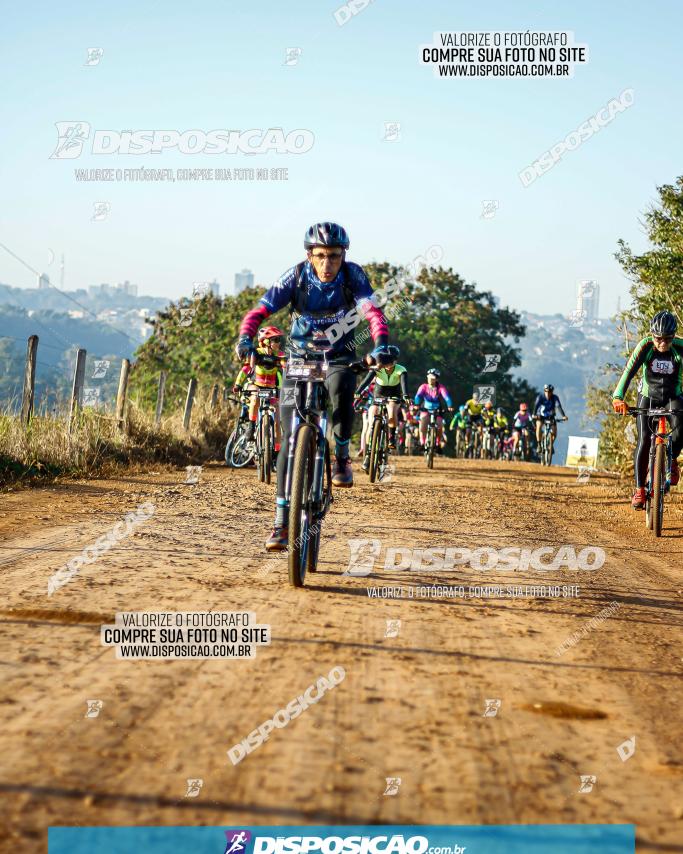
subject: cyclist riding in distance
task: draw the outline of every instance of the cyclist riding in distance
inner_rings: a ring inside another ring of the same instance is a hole
[[[470,423],[470,416],[466,406],[462,403],[458,408],[453,417],[448,428],[452,431],[456,429],[466,430]]]
[[[400,354],[399,348],[395,345],[388,345],[386,356],[393,361],[376,370],[370,370],[356,391],[356,400],[374,379],[374,398],[368,412],[368,426],[372,424],[377,412],[377,404],[383,401],[387,403],[388,433],[388,444],[390,449],[396,449],[396,433],[398,408],[402,400],[408,400],[407,381],[407,369],[400,364],[396,364],[396,360]],[[364,471],[368,471],[370,463],[370,449],[367,443],[362,467]]]
[[[533,416],[536,420],[536,441],[540,447],[542,425],[543,421],[555,417],[555,412],[556,408],[560,410],[561,415],[564,420],[568,420],[562,406],[559,398],[554,392],[554,385],[547,383],[544,386],[544,393],[538,395],[535,402],[533,412]],[[552,433],[554,440],[557,436],[557,426],[553,421],[552,428]]]
[[[465,405],[472,420],[477,421],[481,420],[482,411],[484,407],[480,402],[479,394],[474,391],[472,398],[466,401]]]
[[[332,348],[328,355],[330,365],[325,383],[330,398],[335,449],[335,459],[332,482],[335,487],[352,487],[353,476],[348,454],[354,414],[353,405],[356,375],[348,364],[356,359],[353,327],[330,342],[325,333],[326,329],[342,320],[349,310],[356,306],[359,314],[368,321],[375,348],[366,358],[366,364],[383,363],[388,343],[388,327],[383,312],[371,302],[373,291],[367,276],[360,265],[345,260],[350,243],[348,235],[344,228],[334,222],[321,222],[311,226],[303,237],[307,260],[288,269],[263,295],[256,306],[246,314],[242,321],[236,350],[240,358],[248,357],[253,348],[252,340],[260,324],[272,314],[289,305],[292,318],[290,338],[294,345],[303,346],[315,340],[328,341]],[[289,508],[285,493],[287,454],[281,452],[278,456],[276,510],[274,529],[266,544],[268,551],[281,551],[287,549],[288,537]],[[295,382],[285,375],[280,394],[280,410],[283,449],[288,447],[295,404],[294,395]]]
[[[482,412],[482,417],[485,425],[492,427],[494,426],[495,416],[495,411],[493,407],[493,404],[489,399],[484,405]]]
[[[615,412],[627,415],[628,408],[624,400],[629,384],[642,367],[642,374],[637,403],[637,407],[656,408],[668,406],[673,410],[683,410],[683,339],[676,337],[677,320],[670,311],[662,311],[654,315],[650,324],[650,334],[641,340],[632,352],[613,394],[613,407]],[[634,458],[635,488],[631,503],[634,509],[641,510],[645,505],[650,436],[647,413],[637,413],[637,440]],[[670,417],[672,454],[671,477],[671,486],[678,485],[680,475],[677,459],[683,447],[683,413],[676,412]]]
[[[440,383],[440,371],[434,368],[427,371],[427,382],[419,386],[413,402],[420,407],[420,445],[425,446],[428,421],[431,411],[440,411],[442,407],[442,398],[449,412],[453,412],[454,408],[448,391],[444,385]],[[443,441],[443,419],[439,414],[437,421],[438,444],[436,449],[440,454]]]
[[[494,420],[494,427],[504,433],[508,430],[508,418],[505,416],[501,407],[497,407]]]
[[[527,430],[531,422],[531,416],[528,410],[528,405],[524,402],[519,403],[519,410],[515,414],[513,420],[513,450],[516,452],[521,436],[521,430]]]
[[[370,422],[368,416],[369,409],[373,402],[374,390],[374,384],[371,382],[369,386],[360,394],[355,394],[358,400],[355,404],[355,408],[361,412],[362,424],[360,438],[360,446],[356,456],[364,457],[368,441],[370,437],[367,435],[370,429]]]
[[[284,353],[280,352],[280,347],[283,337],[281,330],[274,326],[266,326],[258,330],[258,346],[253,354],[255,363],[253,370],[251,364],[252,356],[247,360],[239,372],[232,389],[233,393],[241,393],[246,383],[246,390],[251,392],[249,406],[249,424],[247,430],[247,441],[253,441],[258,405],[258,397],[254,392],[260,389],[273,389],[271,403],[275,411],[275,424],[274,451],[278,451],[280,447],[280,428],[278,410],[278,395],[282,380],[282,371],[284,363]]]

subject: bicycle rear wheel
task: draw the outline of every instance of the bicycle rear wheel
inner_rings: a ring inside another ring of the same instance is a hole
[[[229,436],[226,445],[224,455],[226,465],[229,467],[232,465],[231,458],[232,452],[237,435],[237,427],[235,427]]]
[[[302,424],[297,434],[292,467],[292,482],[290,500],[288,566],[289,582],[296,587],[303,587],[308,564],[308,554],[310,545],[311,507],[311,495],[315,454],[314,430],[309,424]]]
[[[369,469],[369,477],[371,484],[376,481],[379,468],[381,453],[381,443],[382,423],[380,419],[376,419],[373,426],[371,442],[370,462]]]
[[[434,450],[435,440],[434,431],[430,424],[428,430],[426,443],[427,453],[427,466],[429,469],[433,469],[434,461]]]
[[[665,474],[665,444],[658,444],[655,451],[654,473],[652,495],[652,507],[651,511],[652,519],[652,529],[656,537],[660,537],[662,532]]]

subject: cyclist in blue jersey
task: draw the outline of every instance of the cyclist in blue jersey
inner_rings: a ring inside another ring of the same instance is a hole
[[[554,385],[547,383],[544,386],[544,393],[538,395],[534,404],[532,415],[536,420],[536,439],[537,445],[540,449],[542,422],[555,417],[556,409],[559,409],[561,416],[564,420],[568,420],[559,398],[554,392]],[[553,421],[552,428],[553,440],[557,435],[557,426]]]
[[[349,459],[349,447],[354,415],[353,405],[356,375],[348,365],[356,359],[353,325],[340,323],[354,310],[368,321],[375,348],[366,358],[367,364],[385,364],[388,342],[388,327],[383,313],[371,300],[373,290],[361,265],[345,261],[350,242],[346,230],[334,222],[321,222],[310,227],[305,236],[306,260],[287,270],[265,293],[256,307],[248,312],[243,319],[236,348],[239,358],[245,358],[253,349],[252,340],[260,324],[272,314],[289,305],[292,317],[290,337],[296,345],[320,339],[331,344],[326,385],[330,399],[335,447],[335,459],[332,482],[335,487],[349,487],[353,485],[353,476]],[[289,505],[285,495],[287,456],[285,452],[278,454],[276,510],[274,530],[265,544],[268,551],[281,551],[287,549]],[[294,407],[294,382],[285,375],[280,391],[280,415],[283,432],[282,449],[288,448]]]

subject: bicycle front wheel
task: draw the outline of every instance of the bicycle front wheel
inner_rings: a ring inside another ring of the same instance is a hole
[[[377,419],[374,424],[372,433],[369,472],[369,477],[371,484],[376,481],[379,468],[381,453],[381,441],[382,425],[381,420]]]
[[[242,432],[236,440],[233,446],[231,454],[231,465],[237,468],[241,468],[249,464],[253,459],[254,454],[253,449],[249,448],[249,444],[246,433]]]
[[[273,447],[273,429],[272,416],[268,415],[261,420],[261,457],[263,469],[263,479],[267,484],[271,484]]]
[[[654,473],[651,505],[652,523],[652,529],[656,537],[660,537],[662,532],[665,474],[665,465],[666,457],[664,444],[658,444],[655,451]]]
[[[300,426],[296,438],[296,442],[292,466],[292,482],[290,499],[289,528],[288,569],[290,583],[296,587],[303,587],[307,568],[311,521],[311,499],[315,453],[315,441],[313,428],[307,424]]]

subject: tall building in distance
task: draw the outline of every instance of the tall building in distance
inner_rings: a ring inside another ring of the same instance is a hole
[[[593,280],[582,280],[578,282],[577,291],[577,312],[586,312],[581,315],[586,321],[596,321],[599,317],[599,285],[597,281]]]
[[[234,283],[233,295],[236,296],[243,291],[243,290],[254,286],[254,276],[253,272],[245,268],[240,272],[235,274]]]
[[[50,286],[50,281],[49,277],[46,273],[42,273],[37,276],[37,289],[49,289],[51,285]]]

